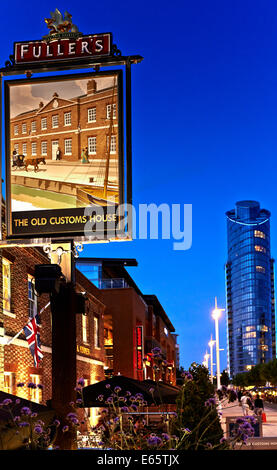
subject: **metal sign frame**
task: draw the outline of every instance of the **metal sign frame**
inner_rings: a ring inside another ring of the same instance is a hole
[[[73,64],[66,61],[28,64],[15,64],[13,56],[10,56],[10,60],[6,62],[5,68],[0,69],[0,78],[1,92],[3,89],[3,78],[18,75],[25,75],[26,84],[34,73],[40,73],[69,71],[77,71],[84,68],[99,73],[102,67],[124,66],[125,70],[125,82],[122,93],[125,93],[125,120],[122,115],[122,132],[125,142],[125,153],[122,148],[123,160],[125,157],[125,165],[122,166],[121,180],[125,182],[126,188],[124,195],[124,204],[128,204],[128,214],[126,228],[123,237],[119,240],[131,240],[132,222],[132,214],[130,208],[132,204],[132,147],[131,116],[132,112],[131,105],[131,65],[139,63],[144,59],[141,55],[122,56],[116,45],[112,44],[111,49],[111,56],[107,57],[87,58],[87,61],[76,59]],[[80,234],[65,233],[57,235],[47,234],[39,235],[32,237],[29,235],[26,239],[23,235],[21,238],[15,237],[3,239],[2,215],[1,213],[0,226],[0,247],[7,246],[27,246],[31,245],[40,246],[51,243],[52,240],[72,240],[73,236],[75,242],[86,243],[91,243],[117,241],[117,239],[105,237],[97,238],[97,234],[87,237]],[[0,130],[0,138],[2,146],[2,127]],[[7,210],[6,213],[6,222],[11,223],[7,218]],[[1,95],[1,101],[0,105],[2,105],[2,92]],[[2,198],[2,189],[1,191],[1,200]],[[6,180],[6,188],[8,183]]]

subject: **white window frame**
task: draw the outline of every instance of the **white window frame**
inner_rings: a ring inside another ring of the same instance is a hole
[[[52,118],[52,128],[58,128],[59,124],[59,115],[57,114],[55,115],[53,115]]]
[[[112,155],[116,154],[116,135],[114,134],[112,135],[111,136],[111,141],[110,150],[110,154]],[[107,136],[107,152],[109,148],[109,136]]]
[[[91,123],[96,122],[96,107],[91,107],[93,108],[88,108],[88,123]]]
[[[90,136],[92,137],[88,137],[88,154],[91,155],[96,155],[96,136]]]
[[[10,261],[3,257],[2,260],[2,279],[3,277],[2,284],[3,304],[3,309],[4,313],[6,312],[10,313],[11,311],[11,265],[12,263]],[[4,266],[7,268],[8,274],[4,273]],[[5,306],[9,308],[4,308],[4,301],[6,301],[8,305]],[[5,279],[7,282],[6,286],[5,284]],[[5,290],[6,292],[7,295],[5,295]]]
[[[22,145],[22,153],[25,157],[27,154],[27,144],[25,141]]]
[[[106,118],[109,119],[110,119],[111,115],[111,111],[113,108],[113,119],[116,119],[116,104],[114,103],[112,104],[110,104],[106,105]]]
[[[14,150],[16,150],[16,153],[19,154],[19,144],[14,144]]]
[[[41,141],[41,155],[43,156],[47,156],[47,141]]]
[[[71,124],[71,111],[67,112],[65,112],[64,115],[64,126],[70,126]]]
[[[32,121],[31,124],[31,130],[32,132],[36,132],[36,121]]]
[[[31,154],[32,156],[36,156],[37,154],[37,142],[32,142],[31,145]]]
[[[70,138],[64,140],[64,155],[72,155],[72,139]],[[70,142],[69,148],[70,146],[70,151],[68,151],[68,147],[67,147],[69,143]]]
[[[17,123],[14,127],[14,135],[18,135],[19,131],[19,127]]]
[[[13,389],[15,373],[14,372],[10,372],[4,371],[4,388],[4,392],[11,394],[13,394]],[[8,385],[6,385],[6,381],[5,379],[8,379]]]
[[[47,128],[47,119],[48,118],[44,117],[42,118],[41,119],[41,130],[46,130]]]
[[[28,124],[24,123],[22,125],[22,134],[27,134],[27,125]]]

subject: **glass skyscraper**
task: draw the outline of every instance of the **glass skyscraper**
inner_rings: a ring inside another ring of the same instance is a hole
[[[260,204],[255,201],[241,201],[236,203],[235,208],[227,212],[228,258],[226,265],[227,326],[228,362],[229,373],[231,377],[239,373],[249,370],[254,365],[267,362],[276,357],[275,326],[274,262],[271,258],[270,245],[270,211],[260,208]]]

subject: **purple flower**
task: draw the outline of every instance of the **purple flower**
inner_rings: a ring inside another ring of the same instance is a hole
[[[31,416],[31,418],[33,418],[37,417],[37,413],[32,413]]]
[[[37,388],[42,390],[44,388],[42,384],[37,384]]]
[[[121,412],[128,412],[129,411],[128,407],[124,406],[121,408]]]
[[[21,403],[21,400],[20,399],[16,399],[15,404],[17,405]]]
[[[114,388],[114,391],[115,393],[119,393],[121,391],[121,387],[117,386]]]
[[[215,398],[210,398],[205,402],[205,406],[207,407],[211,406],[215,406],[216,405],[216,401]]]
[[[105,396],[101,394],[101,396],[100,394],[97,398],[97,400],[102,401],[103,401],[104,397]]]
[[[31,415],[32,412],[31,411],[29,407],[25,407],[21,408],[21,414],[23,415],[27,415],[25,416]]]
[[[27,422],[20,422],[19,421],[18,426],[23,427],[28,427],[29,425],[29,423]]]
[[[17,384],[17,387],[23,387],[25,384],[21,382]]]
[[[36,389],[37,387],[38,386],[34,383],[30,382],[31,383],[28,383],[27,387],[32,389]]]
[[[15,422],[19,422],[21,418],[19,417],[21,416],[15,416],[13,420]]]
[[[157,446],[161,444],[162,444],[162,439],[155,435],[152,435],[148,438],[147,443],[150,446]]]
[[[37,425],[34,427],[34,431],[38,434],[42,434],[43,432],[43,427],[42,429],[41,425]]]
[[[54,425],[57,427],[61,426],[60,425],[60,421],[56,419],[54,421]]]
[[[166,441],[168,441],[170,438],[168,434],[166,433],[162,433],[162,438]]]
[[[7,406],[11,404],[12,402],[12,400],[10,399],[4,399],[2,403],[2,405]]]
[[[62,432],[67,432],[69,430],[69,426],[65,425],[62,429]]]
[[[110,384],[106,384],[106,386],[104,386],[108,389],[112,386]]]
[[[130,407],[132,410],[137,411],[138,407],[136,405],[132,404]]]
[[[113,398],[112,397],[108,397],[106,401],[106,403],[111,403],[109,404],[113,403]]]
[[[77,384],[82,387],[84,387],[85,383],[85,382],[84,378],[80,378],[80,380],[79,378]]]

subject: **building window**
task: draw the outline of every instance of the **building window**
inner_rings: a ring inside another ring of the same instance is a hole
[[[19,127],[20,126],[16,125],[14,127],[14,135],[18,135],[19,131]]]
[[[28,276],[28,302],[29,318],[32,318],[36,316],[37,312],[37,295],[35,289],[35,281],[33,276],[29,275]]]
[[[19,144],[15,144],[14,147],[14,149],[18,155],[19,153]]]
[[[40,375],[32,374],[30,376],[30,382],[34,384],[37,387],[31,387],[29,388],[30,392],[30,400],[37,403],[41,403],[42,401],[42,391],[41,382],[41,377]]]
[[[115,119],[116,117],[116,104],[110,105],[112,104],[108,104],[106,107],[106,115],[107,119],[110,119],[111,117],[111,111],[113,108],[113,113],[112,118]]]
[[[42,141],[41,144],[41,155],[46,156],[47,156],[47,141]]]
[[[110,150],[110,154],[115,154],[116,152],[116,136],[114,135],[111,136]],[[109,153],[109,136],[107,136],[107,150]]]
[[[53,115],[52,118],[52,128],[57,128],[58,126],[58,115]]]
[[[32,121],[31,126],[31,131],[34,132],[36,131],[36,121]]]
[[[15,373],[11,372],[5,372],[4,370],[4,392],[11,394],[15,393],[14,392],[15,378]]]
[[[88,111],[88,121],[89,123],[94,122],[96,122],[96,107],[92,108],[89,108]]]
[[[88,343],[88,316],[86,315],[82,315],[82,340],[84,343]]]
[[[255,237],[265,239],[266,237],[265,233],[261,231],[257,230],[256,231],[255,229],[254,234]]]
[[[88,151],[89,155],[95,155],[96,153],[96,137],[89,137],[88,140]]]
[[[72,153],[72,139],[65,139],[64,144],[65,151],[65,155],[71,155]]]
[[[32,142],[31,146],[32,150],[32,156],[36,156],[37,154],[37,144],[36,142]]]
[[[257,265],[256,266],[256,271],[258,272],[265,273],[265,267]]]
[[[99,318],[96,316],[94,316],[94,347],[96,348],[100,348],[100,341],[99,322]]]
[[[42,118],[41,121],[41,130],[46,130],[47,128],[47,118]]]
[[[22,125],[22,134],[26,134],[27,132],[27,125],[28,124],[24,123]]]
[[[258,245],[255,245],[255,251],[259,252],[266,253],[266,248],[262,246]]]
[[[3,287],[3,310],[7,312],[11,312],[11,264],[7,259],[3,258],[2,261],[2,267]]]
[[[64,113],[64,125],[67,126],[71,125],[71,112],[68,112]]]
[[[27,154],[27,143],[23,143],[22,146],[22,153],[25,157]]]

